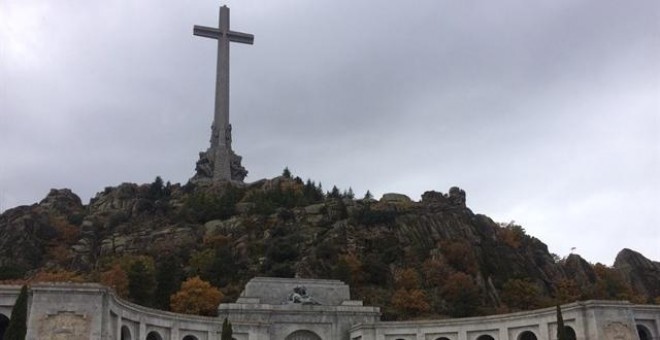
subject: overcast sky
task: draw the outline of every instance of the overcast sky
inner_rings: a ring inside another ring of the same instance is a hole
[[[612,264],[617,252],[627,246],[657,261],[660,255],[660,1],[587,0],[517,1],[436,0],[407,2],[366,0],[301,1],[240,1],[230,1],[232,30],[255,34],[255,45],[231,44],[231,118],[235,151],[243,157],[250,182],[279,175],[287,165],[295,175],[321,182],[325,189],[351,187],[361,197],[368,188],[377,198],[388,192],[405,193],[415,200],[426,190],[447,191],[452,185],[466,189],[469,208],[501,222],[515,221],[561,256],[568,255],[572,247],[589,261]],[[191,35],[193,25],[218,26],[218,1],[107,0],[0,0],[0,210],[40,201],[51,188],[70,188],[86,202],[105,187],[127,182],[148,183],[158,175],[167,181],[185,183],[193,174],[198,152],[208,148],[213,111],[216,41]]]

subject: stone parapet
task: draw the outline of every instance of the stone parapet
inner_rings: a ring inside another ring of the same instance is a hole
[[[220,304],[218,317],[207,317],[166,312],[137,305],[120,299],[110,288],[97,284],[40,283],[30,286],[28,305],[28,340],[72,339],[135,340],[157,339],[170,340],[194,339],[199,340],[220,340],[223,318],[228,317],[233,325],[235,340],[282,340],[307,335],[325,340],[435,340],[445,338],[451,340],[518,340],[523,339],[556,340],[557,327],[555,307],[500,315],[452,319],[379,322],[380,309],[376,307],[363,306],[360,301],[345,300],[335,305],[323,305],[292,303],[265,304],[258,298],[243,297],[236,303]],[[617,340],[660,339],[660,306],[632,304],[624,301],[585,301],[562,305],[563,321],[575,334],[577,340]],[[251,283],[261,283],[268,287],[279,282],[289,287],[292,281],[317,287],[326,287],[331,290],[346,285],[340,281],[260,278]],[[12,307],[20,291],[21,286],[0,286],[0,314],[10,317]]]

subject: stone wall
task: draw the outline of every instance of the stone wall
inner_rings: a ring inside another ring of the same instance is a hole
[[[95,284],[34,284],[30,289],[27,340],[69,339],[144,340],[152,333],[153,339],[174,340],[219,340],[224,316],[233,322],[235,340],[290,340],[294,339],[351,340],[433,340],[444,338],[451,340],[481,340],[485,334],[496,340],[523,340],[523,334],[532,335],[539,340],[556,340],[556,314],[553,308],[501,315],[471,318],[396,322],[378,322],[378,308],[365,306],[358,301],[345,300],[337,305],[270,304],[260,302],[258,296],[239,303],[219,305],[219,317],[202,317],[165,312],[143,307],[121,300],[108,288]],[[646,339],[660,339],[660,306],[648,305],[634,305],[627,302],[609,301],[586,301],[561,306],[565,324],[573,329],[578,340],[638,340],[638,329],[643,331]],[[20,290],[20,286],[0,286],[0,313],[8,317]],[[321,286],[325,284],[334,289],[344,283],[312,280]],[[304,279],[297,284],[313,286]],[[245,296],[254,291],[246,287]],[[272,284],[278,280],[267,280],[266,285]],[[280,281],[287,286],[292,282]]]
[[[531,311],[492,316],[454,319],[394,322],[378,322],[355,325],[350,331],[350,340],[434,340],[444,338],[451,340],[475,340],[489,336],[496,340],[521,340],[523,335],[531,333],[537,340],[555,340],[557,332],[556,313],[555,307]],[[575,332],[577,340],[638,340],[637,327],[642,326],[648,331],[651,340],[660,338],[660,306],[635,305],[622,301],[587,301],[574,303],[562,306],[562,312],[565,326],[569,327]]]

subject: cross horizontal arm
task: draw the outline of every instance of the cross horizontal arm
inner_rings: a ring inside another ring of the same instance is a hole
[[[240,32],[229,31],[228,36],[230,41],[235,42],[237,42],[247,44],[253,44],[254,40],[254,35]]]
[[[219,29],[202,26],[195,25],[194,27],[193,34],[197,36],[200,36],[210,38],[218,39],[222,34],[220,30]]]
[[[216,39],[223,36],[223,32],[218,29],[209,27],[195,25],[193,31],[194,35],[199,36]],[[230,41],[235,42],[247,44],[253,44],[254,40],[254,35],[240,32],[229,31],[227,35]]]

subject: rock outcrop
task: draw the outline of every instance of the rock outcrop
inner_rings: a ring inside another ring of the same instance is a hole
[[[596,282],[597,277],[595,272],[591,265],[585,260],[577,254],[571,254],[563,261],[563,268],[565,273],[567,277],[573,280],[581,287],[586,287]]]
[[[614,264],[614,268],[618,269],[623,274],[626,281],[636,293],[651,297],[660,297],[660,262],[651,261],[639,253],[626,248],[620,251],[617,255]]]
[[[446,193],[427,191],[418,202],[400,194],[386,194],[379,200],[370,199],[356,200],[346,195],[324,195],[320,188],[296,178],[282,176],[249,184],[234,182],[163,185],[160,179],[151,184],[141,185],[126,183],[100,191],[86,206],[68,189],[53,190],[38,204],[10,209],[0,216],[0,279],[28,277],[36,271],[59,268],[95,277],[118,259],[148,257],[157,265],[165,258],[176,257],[186,275],[199,275],[224,289],[231,296],[231,288],[254,276],[292,276],[316,278],[339,278],[351,283],[357,297],[387,305],[397,287],[397,275],[404,270],[414,270],[419,277],[417,284],[431,300],[436,314],[448,310],[442,286],[447,277],[454,275],[468,277],[474,284],[478,297],[471,313],[490,313],[508,308],[500,297],[510,281],[533,285],[540,295],[537,301],[554,301],[559,282],[572,281],[577,285],[573,296],[589,297],[591,293],[610,294],[607,290],[596,290],[599,278],[592,265],[575,254],[559,262],[541,241],[528,235],[521,226],[499,224],[486,216],[474,213],[466,206],[466,192],[454,186]],[[659,295],[660,265],[630,250],[623,250],[614,263],[637,293],[651,300]],[[396,317],[398,311],[385,309],[389,317]]]

